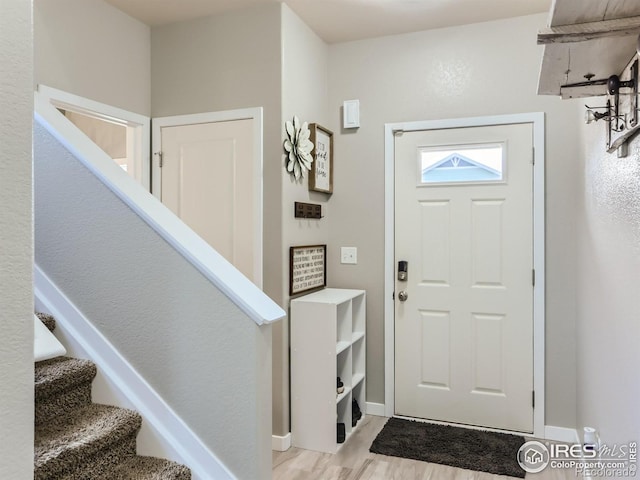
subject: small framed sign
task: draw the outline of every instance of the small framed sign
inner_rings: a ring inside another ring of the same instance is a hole
[[[333,193],[333,133],[329,130],[315,123],[309,125],[310,133],[310,139],[314,146],[312,153],[314,160],[311,165],[309,177],[309,190],[327,193]]]
[[[295,295],[308,291],[322,288],[326,286],[326,245],[315,245],[311,246],[298,246],[290,247],[290,278],[289,295]]]

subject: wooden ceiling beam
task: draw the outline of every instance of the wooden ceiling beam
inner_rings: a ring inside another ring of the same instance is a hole
[[[585,23],[549,27],[539,31],[537,38],[537,44],[542,45],[560,43],[572,43],[601,38],[618,36],[637,35],[640,33],[640,16],[639,16]]]

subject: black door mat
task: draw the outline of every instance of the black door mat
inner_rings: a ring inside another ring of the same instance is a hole
[[[466,469],[520,478],[524,478],[526,472],[518,465],[517,454],[519,449],[526,441],[521,436],[427,423],[391,417],[371,445],[370,451],[375,453],[446,465]]]

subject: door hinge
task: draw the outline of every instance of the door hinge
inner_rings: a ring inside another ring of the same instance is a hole
[[[535,391],[532,391],[532,407],[535,408]]]
[[[532,147],[532,162],[531,160],[532,165],[535,165],[535,147]]]
[[[162,151],[159,151],[154,153],[154,155],[158,156],[159,169],[163,167],[163,153]]]
[[[535,269],[532,269],[532,284],[535,288],[536,278]]]
[[[392,292],[392,300],[395,300],[395,292],[396,291]]]

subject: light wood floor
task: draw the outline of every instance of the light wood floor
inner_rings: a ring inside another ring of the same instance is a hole
[[[273,452],[273,480],[494,480],[512,478],[480,472],[477,472],[435,464],[370,453],[368,448],[388,419],[384,417],[367,415],[340,451],[335,455],[305,450],[293,447],[285,452]],[[576,479],[574,472],[570,470],[557,470],[549,468],[538,474],[527,474],[526,480],[561,480]]]

